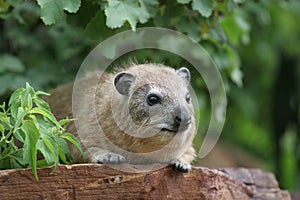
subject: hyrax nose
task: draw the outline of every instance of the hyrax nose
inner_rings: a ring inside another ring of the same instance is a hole
[[[176,125],[180,126],[181,125],[189,125],[191,122],[191,116],[188,115],[183,113],[183,114],[175,116],[174,121],[176,124]]]
[[[177,125],[178,123],[178,126],[181,122],[181,117],[177,116],[176,116],[174,120]]]

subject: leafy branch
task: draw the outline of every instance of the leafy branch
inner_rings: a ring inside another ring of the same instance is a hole
[[[79,142],[74,135],[65,132],[66,125],[74,120],[70,119],[65,119],[58,121],[56,119],[51,112],[49,105],[44,100],[40,98],[40,95],[50,95],[41,91],[36,91],[27,83],[25,88],[19,88],[11,95],[7,109],[4,102],[0,107],[0,131],[1,135],[0,142],[0,169],[29,167],[31,168],[36,179],[38,179],[37,171],[37,167],[46,167],[54,165],[55,166],[54,171],[60,163],[67,164],[72,160],[67,142],[73,143],[82,153],[82,150]]]

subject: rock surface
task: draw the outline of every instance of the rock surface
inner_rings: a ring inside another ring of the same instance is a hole
[[[273,174],[266,173],[258,169],[232,168],[228,168],[212,169],[200,167],[194,167],[190,173],[182,173],[167,167],[156,171],[145,173],[128,173],[115,170],[105,165],[97,164],[78,164],[74,165],[63,165],[59,166],[56,172],[52,174],[53,168],[38,169],[39,180],[36,181],[30,169],[24,169],[4,170],[0,171],[0,200],[35,199],[81,199],[79,200],[92,199],[204,199],[202,200],[237,199],[273,200],[275,199],[286,200],[290,199],[289,193],[279,189],[278,184]]]

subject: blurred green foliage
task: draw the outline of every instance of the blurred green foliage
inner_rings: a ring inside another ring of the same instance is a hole
[[[125,30],[151,26],[170,28],[186,34],[202,45],[209,53],[220,70],[228,95],[228,105],[227,116],[222,138],[246,149],[258,158],[265,161],[268,170],[275,170],[276,153],[274,155],[276,136],[273,131],[276,127],[272,121],[274,114],[274,102],[275,82],[281,80],[282,57],[293,58],[296,68],[294,73],[298,80],[297,85],[300,85],[300,36],[300,28],[299,24],[300,14],[300,4],[297,0],[281,1],[258,0],[254,1],[236,0],[179,0],[175,1],[159,0],[131,0],[127,1],[119,0],[63,0],[47,1],[0,0],[0,90],[1,100],[5,100],[11,91],[23,85],[27,81],[36,88],[46,90],[72,80],[84,58],[93,47],[108,37]],[[280,139],[283,152],[281,167],[285,172],[279,176],[282,187],[293,189],[299,188],[300,174],[299,119],[298,115],[298,130],[297,123],[289,125],[284,134]],[[130,58],[139,62],[161,62],[175,67],[188,66],[187,62],[175,55],[165,52],[145,50],[131,53],[122,58],[126,59]],[[204,133],[208,126],[210,113],[210,101],[205,84],[199,75],[192,71],[194,89],[198,88],[200,101],[200,133]],[[294,91],[294,98],[299,99],[299,86]],[[295,110],[299,110],[297,103]]]

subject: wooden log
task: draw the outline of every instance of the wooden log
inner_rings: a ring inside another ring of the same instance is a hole
[[[280,190],[274,175],[262,171],[257,169],[231,168],[212,169],[200,167],[194,167],[190,173],[182,173],[175,170],[170,167],[163,168],[159,170],[145,173],[128,173],[116,170],[105,165],[97,164],[78,164],[74,165],[63,165],[59,166],[56,172],[52,174],[53,168],[38,169],[39,180],[36,181],[30,169],[22,169],[4,170],[0,171],[0,200],[37,199],[81,199],[79,200],[92,199],[201,199],[205,200],[234,199],[239,199],[244,200],[249,199],[272,200],[276,199],[285,200],[291,199],[288,192]]]

